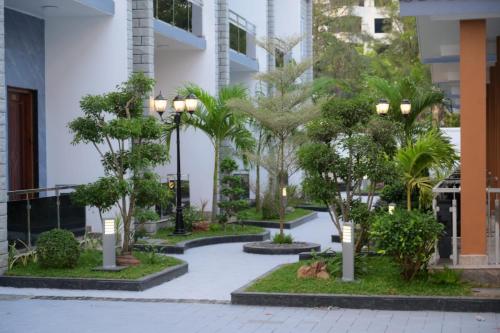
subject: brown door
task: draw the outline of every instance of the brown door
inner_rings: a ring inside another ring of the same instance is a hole
[[[36,97],[34,91],[30,90],[8,87],[8,149],[9,189],[10,191],[35,188],[37,185],[37,141],[35,101]],[[16,199],[20,196],[14,196],[10,199]]]

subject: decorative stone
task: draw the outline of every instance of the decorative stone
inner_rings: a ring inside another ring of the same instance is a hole
[[[300,278],[316,278],[326,280],[330,278],[330,274],[327,271],[326,265],[325,263],[320,261],[317,261],[309,265],[304,265],[299,268],[297,272],[297,277]]]
[[[280,244],[274,243],[270,241],[266,241],[262,242],[256,242],[252,243],[244,244],[243,248],[244,252],[249,253],[260,254],[277,255],[281,255],[298,254],[303,252],[320,251],[321,247],[320,245],[315,243],[301,242],[294,242],[290,244]]]
[[[125,255],[117,256],[116,259],[117,266],[137,266],[141,264],[141,262],[136,258],[130,254]]]

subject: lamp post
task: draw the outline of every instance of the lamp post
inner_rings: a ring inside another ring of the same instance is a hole
[[[184,223],[183,214],[182,202],[181,179],[180,143],[180,126],[182,113],[186,111],[190,114],[194,113],[198,105],[198,100],[193,94],[189,94],[186,98],[178,95],[172,100],[173,107],[175,112],[173,117],[176,131],[177,168],[176,191],[176,211],[175,228],[173,234],[176,235],[183,235],[187,234]],[[161,119],[163,120],[163,115],[167,108],[167,99],[162,96],[161,92],[155,99],[154,104],[155,111],[159,114]]]

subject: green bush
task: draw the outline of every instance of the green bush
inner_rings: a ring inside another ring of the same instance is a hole
[[[272,242],[276,244],[289,244],[293,243],[293,239],[292,235],[288,234],[282,234],[278,233],[274,235]]]
[[[428,263],[434,251],[434,245],[443,231],[443,225],[437,222],[435,218],[430,214],[424,213],[417,211],[411,211],[396,209],[392,215],[387,213],[382,213],[376,216],[374,222],[371,227],[370,235],[375,242],[380,253],[392,256],[400,266],[402,275],[405,280],[412,280],[419,272],[426,271]]]
[[[213,232],[217,232],[222,230],[223,228],[221,224],[211,223],[209,226],[209,231]]]
[[[267,191],[264,196],[262,206],[262,218],[265,220],[279,219],[279,203],[275,195],[272,194],[271,191]]]
[[[183,208],[183,218],[184,224],[186,231],[191,232],[193,227],[193,223],[198,222],[202,219],[202,217],[200,213],[196,208],[189,206],[185,208]]]
[[[433,272],[429,275],[429,279],[432,283],[440,285],[458,285],[462,284],[461,278],[461,274],[462,272],[458,270],[453,270],[447,267],[444,267],[444,269],[439,271],[435,271]]]
[[[43,233],[41,233],[37,241],[37,245],[38,261],[42,267],[49,268],[74,268],[77,264],[80,254],[80,249],[79,244],[75,238],[73,233],[69,231],[60,229],[54,229]]]

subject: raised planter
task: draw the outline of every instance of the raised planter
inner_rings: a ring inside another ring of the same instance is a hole
[[[328,212],[328,207],[315,205],[311,205],[303,204],[304,205],[299,205],[295,206],[295,208],[306,209],[306,210],[310,210],[318,212]]]
[[[168,268],[159,272],[148,275],[136,280],[101,279],[97,278],[69,278],[47,277],[10,276],[0,276],[0,286],[20,288],[42,288],[65,289],[94,290],[112,290],[135,291],[142,291],[161,284],[176,278],[188,272],[188,263],[184,263],[174,266]]]
[[[320,245],[315,243],[301,242],[294,242],[290,244],[276,244],[269,241],[265,242],[256,242],[252,243],[244,244],[243,251],[247,253],[259,254],[272,255],[285,255],[298,254],[303,252],[320,251]]]
[[[231,303],[241,305],[275,306],[298,307],[334,307],[358,309],[391,310],[420,311],[443,311],[466,312],[492,312],[496,313],[500,312],[500,299],[476,297],[420,296],[402,296],[382,295],[378,296],[362,295],[324,294],[283,293],[248,292],[245,290],[257,280],[266,276],[282,266],[281,265],[239,289],[231,293]]]
[[[171,227],[173,224],[173,222],[167,219],[160,219],[162,220],[155,221],[151,221],[145,222],[141,224],[136,223],[136,228],[141,227],[142,227],[144,231],[148,234],[154,234],[159,230],[165,228]]]
[[[284,229],[292,229],[317,218],[317,212],[312,212],[309,214],[294,220],[290,221],[284,223]],[[280,228],[280,224],[279,221],[273,221],[267,220],[269,221],[262,220],[264,221],[256,220],[244,220],[240,222],[245,225],[257,226],[265,228]]]
[[[188,249],[196,247],[225,243],[246,242],[264,241],[270,238],[270,231],[266,231],[258,234],[234,235],[222,236],[217,236],[194,239],[185,241],[175,244],[164,244],[160,243],[156,244],[135,244],[134,249],[141,251],[154,249],[153,250],[158,253],[173,254],[183,254]]]

